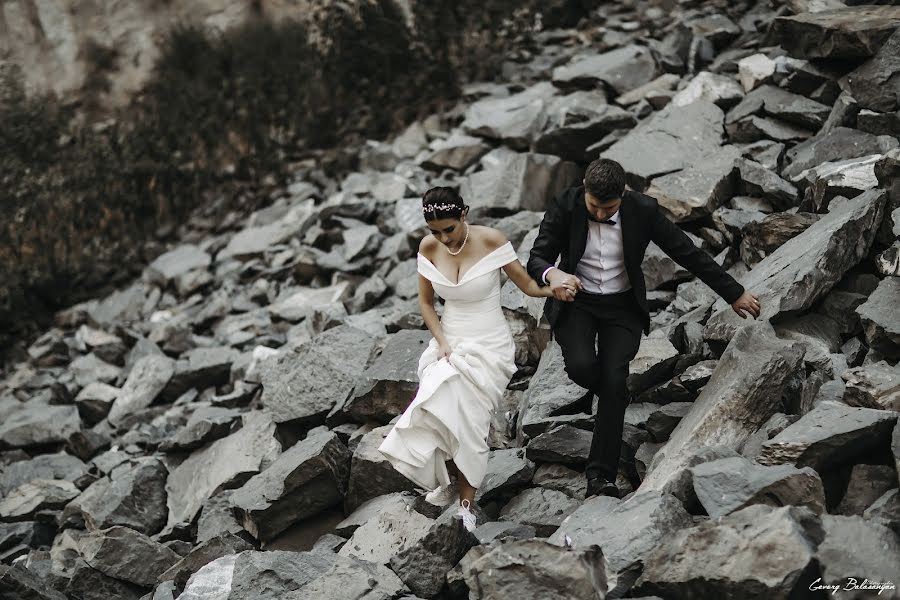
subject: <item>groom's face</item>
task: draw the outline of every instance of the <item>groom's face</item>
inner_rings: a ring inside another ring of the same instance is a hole
[[[616,198],[609,200],[600,201],[589,192],[585,191],[584,198],[585,203],[588,213],[594,220],[601,221],[609,219],[618,210],[621,203],[621,198]]]

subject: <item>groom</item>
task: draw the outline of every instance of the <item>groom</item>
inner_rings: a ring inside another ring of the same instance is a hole
[[[626,386],[629,364],[638,351],[642,331],[649,333],[650,322],[645,283],[641,266],[647,245],[653,241],[679,264],[689,270],[729,303],[737,314],[745,319],[745,313],[759,317],[760,301],[740,285],[704,251],[697,248],[686,234],[663,215],[655,198],[625,189],[625,172],[618,162],[600,158],[588,166],[582,186],[568,189],[548,205],[528,261],[527,270],[535,280],[552,288],[554,298],[548,298],[544,310],[564,357],[566,371],[572,381],[596,395],[599,401],[586,471],[588,497],[599,494],[620,497],[615,482],[619,462],[625,410],[628,402]]]

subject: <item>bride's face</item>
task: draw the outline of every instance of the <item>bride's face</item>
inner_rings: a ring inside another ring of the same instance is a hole
[[[427,225],[431,234],[443,244],[453,250],[459,248],[465,238],[466,232],[466,227],[464,223],[465,217],[459,218],[448,218],[431,220],[427,221]]]

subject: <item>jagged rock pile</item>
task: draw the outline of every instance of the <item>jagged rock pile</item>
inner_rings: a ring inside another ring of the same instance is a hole
[[[0,598],[152,600],[350,598],[759,598],[824,597],[826,585],[860,584],[841,597],[879,597],[862,582],[900,583],[900,424],[900,242],[900,7],[795,1],[785,5],[681,2],[670,8],[635,2],[606,6],[579,29],[537,33],[534,50],[509,58],[506,82],[470,85],[460,106],[413,124],[393,142],[370,142],[360,151],[361,170],[335,182],[309,164],[270,206],[245,219],[213,224],[199,216],[185,225],[182,243],[160,255],[132,285],[104,298],[70,308],[29,350],[30,361],[15,366],[0,389]],[[432,506],[377,453],[378,444],[416,391],[415,363],[429,337],[418,311],[414,251],[423,233],[419,197],[431,185],[459,185],[476,221],[502,229],[525,261],[548,197],[579,180],[586,160],[609,156],[626,166],[630,184],[658,197],[670,215],[763,301],[762,319],[747,322],[652,245],[644,264],[654,326],[632,364],[619,485],[629,496],[584,498],[583,468],[590,442],[594,398],[566,378],[559,349],[539,319],[541,305],[506,282],[502,302],[516,339],[518,371],[492,424],[490,468],[476,496],[481,526],[470,535],[452,513]]]

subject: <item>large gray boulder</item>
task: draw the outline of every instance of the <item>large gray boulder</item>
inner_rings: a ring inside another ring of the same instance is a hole
[[[768,598],[785,600],[806,595],[815,578],[815,551],[823,536],[819,517],[806,507],[753,505],[725,516],[713,519],[696,526],[673,532],[660,541],[645,558],[643,571],[632,592],[636,596],[652,594],[667,598],[702,598],[725,597],[744,600]]]
[[[806,310],[837,283],[847,271],[867,255],[882,215],[885,198],[883,190],[872,190],[853,199],[841,203],[814,224],[769,255],[739,280],[746,289],[759,296],[761,304],[761,319],[767,321],[785,313]],[[736,330],[748,324],[746,319],[742,320],[723,300],[717,300],[704,331],[704,338],[722,343],[730,339]]]
[[[81,540],[81,552],[84,559],[91,567],[110,577],[145,586],[152,586],[160,575],[180,560],[180,556],[165,545],[153,541],[143,534],[126,527],[115,526],[110,528],[97,531],[92,533]]]
[[[170,472],[166,482],[167,501],[169,512],[167,527],[192,521],[206,500],[221,490],[236,486],[271,465],[281,452],[281,445],[274,437],[276,425],[271,416],[261,411],[250,411],[243,416],[243,427],[234,434],[216,441],[202,449],[195,452]]]
[[[634,496],[621,500],[606,496],[592,497],[567,517],[548,541],[553,544],[585,549],[598,544],[603,550],[610,578],[628,580],[647,555],[677,531],[691,524],[691,518],[678,499],[669,494],[655,492],[640,496]]]
[[[778,17],[774,24],[774,32],[781,45],[793,56],[801,58],[828,58],[845,59],[864,58],[874,55],[882,45],[900,24],[900,8],[889,6],[852,6],[818,12],[808,12],[792,16]]]
[[[276,422],[306,422],[315,423],[324,422],[325,417],[339,401],[344,400],[366,368],[375,347],[376,340],[361,330],[348,325],[341,325],[325,331],[294,351],[285,352],[266,361],[262,367],[263,394],[260,401],[273,416]]]
[[[567,188],[579,183],[583,175],[583,169],[575,163],[565,161],[554,155],[533,153],[515,153],[507,156],[495,165],[474,173],[463,180],[460,187],[460,193],[473,210],[488,211],[497,210],[505,213],[522,210],[543,211],[546,207],[547,202]]]
[[[733,457],[706,462],[691,468],[694,488],[698,499],[710,517],[719,517],[754,504],[766,504],[772,506],[783,506],[787,505],[806,506],[818,514],[825,513],[825,495],[822,482],[817,472],[808,467],[798,469],[790,465],[768,466],[758,465],[743,457]]]
[[[642,122],[623,139],[601,153],[601,157],[613,159],[621,164],[632,182],[642,188],[654,177],[676,172],[711,159],[720,151],[724,133],[723,126],[724,114],[720,108],[711,102],[701,100],[685,106],[669,106]]]
[[[895,31],[880,48],[874,57],[846,76],[846,88],[862,108],[884,113],[895,111],[900,105],[900,31]],[[898,22],[900,22],[900,11],[898,11]]]
[[[131,370],[125,383],[119,392],[107,417],[112,425],[118,425],[127,416],[150,406],[157,397],[167,386],[175,371],[175,361],[165,356],[151,354],[139,359]]]
[[[568,64],[555,68],[552,75],[553,83],[559,86],[593,87],[604,84],[614,90],[616,94],[622,94],[652,81],[660,74],[660,70],[649,48],[635,45],[630,45],[600,54],[575,57]]]
[[[798,420],[764,443],[756,461],[764,465],[792,464],[798,467],[810,466],[820,472],[839,465],[851,463],[867,453],[889,443],[892,431],[897,421],[897,412],[853,407],[835,401],[824,401]]]
[[[771,327],[765,323],[743,329],[736,334],[724,352],[710,380],[695,401],[692,408],[673,431],[668,442],[654,457],[648,474],[636,494],[641,494],[664,489],[687,465],[688,457],[701,447],[715,444],[739,450],[743,443],[775,413],[782,409],[781,396],[786,384],[802,366],[803,351],[797,345],[783,342],[775,337]]]
[[[878,286],[865,302],[856,309],[862,323],[867,341],[870,347],[890,361],[895,361],[900,358],[900,312],[897,307],[900,302],[900,276],[888,276],[879,282]]]
[[[268,541],[295,523],[314,516],[332,506],[340,504],[346,491],[351,455],[349,451],[333,432],[314,432],[284,452],[265,470],[249,479],[243,486],[231,495],[231,503],[244,528],[259,540]]]
[[[0,447],[25,448],[66,442],[71,435],[81,430],[82,426],[77,407],[73,405],[47,405],[34,402],[29,402],[16,407],[0,424]]]
[[[608,586],[606,579],[603,551],[595,547],[578,550],[560,547],[541,540],[502,540],[483,549],[481,554],[470,561],[464,561],[463,574],[469,590],[478,590],[478,599],[483,600],[503,600],[509,598],[553,598],[569,600],[598,600],[606,597]]]
[[[348,399],[343,406],[342,412],[355,422],[373,421],[385,424],[404,411],[414,396],[418,385],[417,369],[419,360],[432,336],[428,330],[402,330],[387,337],[386,343],[380,354],[361,374],[359,383],[354,388],[353,397]]]
[[[469,134],[502,142],[516,149],[527,149],[544,128],[547,120],[546,110],[549,103],[556,92],[553,86],[546,82],[541,82],[519,93],[505,97],[491,97],[480,100],[470,105],[466,111],[462,129]]]

